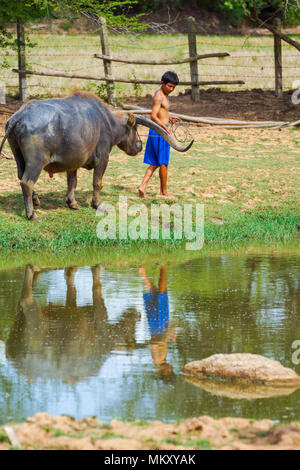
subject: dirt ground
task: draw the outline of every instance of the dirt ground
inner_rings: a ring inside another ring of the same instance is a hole
[[[126,450],[208,450],[212,449],[227,450],[300,450],[300,423],[276,426],[273,421],[265,419],[260,421],[253,421],[241,418],[232,418],[228,417],[217,420],[207,416],[193,418],[174,424],[165,424],[159,421],[149,423],[143,422],[126,423],[114,420],[107,424],[100,423],[96,418],[87,418],[77,421],[68,416],[52,417],[47,413],[43,412],[27,419],[25,423],[10,424],[21,448],[29,450]],[[0,427],[0,450],[17,449],[18,445],[11,443],[4,429]]]
[[[284,92],[283,97],[279,99],[275,97],[274,92],[259,89],[229,92],[220,90],[218,87],[200,91],[201,98],[199,103],[193,103],[191,99],[190,90],[187,90],[177,96],[170,97],[171,112],[201,117],[206,117],[227,118],[239,120],[260,121],[270,120],[275,121],[295,121],[300,119],[300,104],[296,105],[293,104],[291,98],[293,91]],[[0,135],[3,135],[4,125],[9,116],[15,112],[22,104],[16,100],[9,100],[6,105],[0,105]],[[124,99],[122,102],[149,108],[152,104],[152,99],[151,94],[141,98],[131,97]]]
[[[279,121],[292,121],[300,119],[300,105],[293,105],[291,98],[293,91],[284,92],[283,97],[279,99],[275,95],[273,91],[264,91],[260,89],[227,92],[217,88],[212,88],[205,90],[200,90],[200,102],[196,103],[192,102],[190,90],[187,90],[178,96],[170,96],[171,111],[192,116],[205,117],[227,118],[239,120],[262,121],[266,120]],[[135,104],[147,107],[151,107],[152,101],[152,97],[148,94],[146,97],[138,99],[134,98],[127,100],[130,104]]]

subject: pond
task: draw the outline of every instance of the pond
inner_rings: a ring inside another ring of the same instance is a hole
[[[185,364],[218,353],[253,353],[277,360],[300,374],[300,367],[293,359],[293,342],[300,339],[300,256],[278,254],[257,255],[243,254],[203,255],[195,259],[157,265],[123,266],[96,265],[61,268],[47,268],[34,265],[0,271],[0,424],[15,421],[22,421],[40,411],[46,411],[53,415],[69,414],[77,419],[95,415],[100,421],[108,422],[113,418],[125,420],[159,420],[170,422],[195,416],[208,415],[215,417],[230,416],[258,419],[267,418],[279,421],[300,420],[300,388],[273,394],[249,396],[222,388],[222,384],[209,388],[195,384],[181,373]]]

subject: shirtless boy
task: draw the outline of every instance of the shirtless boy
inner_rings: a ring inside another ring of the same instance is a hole
[[[146,145],[144,159],[144,163],[149,164],[142,183],[139,189],[139,193],[140,197],[145,197],[146,193],[146,186],[151,177],[156,169],[159,167],[160,185],[160,195],[170,197],[170,195],[167,190],[167,178],[170,150],[170,145],[158,134],[154,130],[150,129]],[[153,100],[151,119],[166,130],[170,135],[172,130],[168,127],[169,121],[174,122],[180,120],[174,116],[169,116],[169,106],[168,95],[173,92],[179,81],[177,74],[173,72],[168,71],[161,77],[161,86],[155,93]]]

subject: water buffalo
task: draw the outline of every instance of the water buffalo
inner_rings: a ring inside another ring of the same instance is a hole
[[[33,209],[40,205],[38,197],[33,188],[42,170],[46,170],[50,176],[57,172],[67,172],[67,182],[68,188],[66,198],[67,207],[74,209],[78,207],[74,196],[77,180],[77,170],[82,167],[88,170],[94,169],[93,182],[93,195],[91,205],[95,209],[100,205],[99,194],[102,184],[102,178],[106,168],[112,147],[116,145],[129,155],[135,155],[142,150],[142,143],[137,133],[137,125],[141,124],[155,130],[167,140],[173,148],[179,151],[186,151],[192,144],[185,147],[181,146],[172,135],[168,134],[165,130],[152,121],[142,116],[130,114],[113,114],[103,102],[93,94],[85,92],[76,92],[63,99],[33,100],[26,103],[7,121],[5,135],[0,147],[0,152],[7,137],[17,164],[18,174],[23,194],[27,218],[33,220],[40,220]]]

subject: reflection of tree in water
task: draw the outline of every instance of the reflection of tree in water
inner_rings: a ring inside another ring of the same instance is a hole
[[[33,287],[37,283],[40,273],[38,269],[30,265],[26,267],[21,298],[19,302],[16,318],[6,345],[7,358],[13,360],[19,371],[30,378],[44,377],[59,378],[74,383],[82,378],[97,374],[102,365],[116,345],[121,343],[126,348],[132,348],[135,344],[135,329],[136,323],[140,316],[136,309],[127,309],[119,320],[113,324],[109,323],[107,312],[102,295],[102,287],[100,281],[100,266],[91,267],[93,279],[93,305],[87,305],[79,307],[76,304],[76,289],[74,285],[74,280],[77,268],[65,268],[65,277],[67,285],[67,296],[65,306],[49,304],[45,307],[40,307],[33,296]]]
[[[180,287],[176,300],[176,310],[179,315],[185,315],[187,320],[182,323],[182,336],[189,338],[189,342],[177,344],[184,363],[195,358],[194,351],[198,351],[201,343],[200,355],[197,359],[214,353],[249,352],[270,356],[279,360],[284,360],[286,366],[291,366],[291,344],[296,339],[300,339],[300,289],[299,260],[286,257],[267,256],[263,257],[250,256],[232,257],[227,255],[223,257],[208,257],[188,264],[181,268],[182,275],[176,273]],[[188,296],[184,295],[186,291],[190,292]]]

